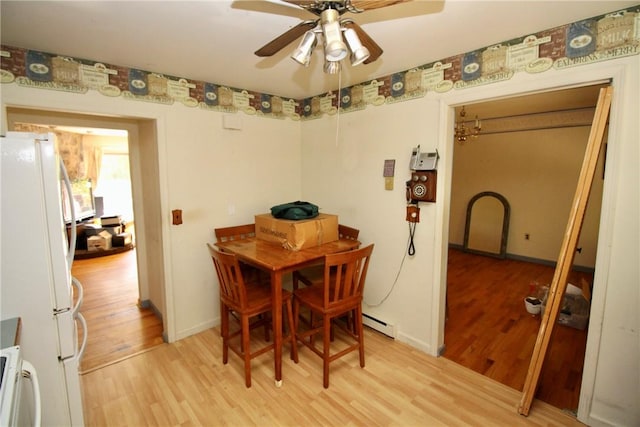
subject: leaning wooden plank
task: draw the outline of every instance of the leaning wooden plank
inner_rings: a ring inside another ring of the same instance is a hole
[[[523,389],[523,395],[518,410],[521,415],[528,415],[535,393],[553,329],[556,323],[566,288],[568,275],[572,266],[576,248],[581,229],[598,158],[601,148],[611,102],[612,89],[610,86],[601,89],[578,182],[556,268],[549,291],[545,312],[543,316]]]

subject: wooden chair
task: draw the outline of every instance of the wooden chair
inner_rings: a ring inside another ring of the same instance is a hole
[[[323,276],[323,266],[320,262],[319,264],[311,266],[301,270],[295,271],[292,274],[292,282],[294,290],[299,288],[299,283],[302,282],[305,286],[309,286],[321,280]],[[342,239],[358,240],[359,230],[354,228],[339,224],[338,229],[339,238]]]
[[[246,224],[244,225],[234,226],[214,229],[215,237],[216,235],[217,242],[223,242],[242,239],[255,236],[255,224]]]
[[[215,236],[217,243],[244,239],[250,237],[255,237],[255,224],[248,224],[219,228],[214,229]],[[241,269],[245,278],[251,280],[267,280],[269,275],[265,272],[253,266],[241,263]]]
[[[374,245],[369,246],[351,251],[328,255],[324,256],[324,265],[323,284],[304,287],[294,291],[294,313],[296,336],[299,341],[323,359],[323,388],[329,388],[329,363],[355,350],[359,351],[360,366],[365,367],[365,359],[362,314],[362,306],[363,292],[369,263]],[[342,316],[354,311],[354,329],[339,324],[342,330],[355,342],[331,355],[331,325],[332,319]],[[312,324],[308,330],[299,331],[300,310],[301,306],[307,307],[312,312],[322,317],[322,325]],[[316,347],[314,337],[318,334],[322,334],[322,349]]]
[[[221,333],[223,341],[223,364],[228,364],[228,350],[230,349],[244,360],[245,380],[246,388],[251,387],[251,359],[271,350],[275,347],[273,343],[251,351],[250,340],[250,331],[255,328],[261,326],[268,328],[270,324],[268,315],[272,310],[272,301],[270,287],[255,283],[249,283],[245,282],[240,265],[235,255],[218,251],[209,244],[207,244],[216,270],[220,288],[221,320]],[[291,342],[291,357],[297,364],[298,360],[297,347],[292,310],[292,293],[282,289],[282,296],[288,323],[289,333],[283,340]],[[229,316],[232,311],[240,316],[241,328],[237,331],[230,333]],[[239,346],[232,345],[231,339],[241,336]],[[250,323],[250,319],[261,315],[265,315],[257,321]]]

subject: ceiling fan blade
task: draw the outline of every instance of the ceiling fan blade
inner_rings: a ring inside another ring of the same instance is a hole
[[[401,3],[406,2],[412,0],[351,0],[351,5],[356,8],[362,10],[368,10],[380,8],[390,6]]]
[[[359,38],[361,42],[370,52],[370,56],[363,62],[366,64],[373,62],[379,58],[383,54],[383,49],[361,28],[358,24],[351,20],[344,20],[343,24],[345,27],[354,29]]]
[[[367,10],[380,8],[394,5],[400,3],[406,2],[412,0],[351,0],[350,4],[357,9],[362,10]],[[285,2],[307,9],[322,5],[322,3],[346,3],[346,0],[282,0]]]
[[[316,0],[282,0],[282,1],[304,8],[306,8],[313,5],[317,3]]]
[[[316,27],[318,21],[304,21],[285,32],[256,51],[255,50],[255,55],[262,57],[272,56],[308,31]]]

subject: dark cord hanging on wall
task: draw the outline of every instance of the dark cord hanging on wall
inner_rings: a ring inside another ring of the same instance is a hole
[[[408,254],[411,256],[415,255],[414,234],[415,234],[416,222],[409,222],[409,235]]]
[[[409,224],[409,235],[408,254],[412,257],[415,253],[414,238],[416,225],[420,220],[420,209],[417,203],[412,203],[407,206],[406,219]]]

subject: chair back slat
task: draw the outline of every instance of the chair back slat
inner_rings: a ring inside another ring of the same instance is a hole
[[[338,226],[338,234],[340,239],[357,240],[358,240],[359,233],[359,229],[354,228],[340,224]]]
[[[243,239],[255,236],[255,224],[247,224],[243,225],[235,226],[219,228],[213,229],[218,243],[223,242]]]
[[[234,254],[226,253],[217,250],[208,243],[208,246],[217,274],[220,287],[220,298],[228,305],[235,308],[242,309],[247,306],[247,296],[245,284],[238,260]]]
[[[325,256],[324,287],[324,303],[325,309],[329,309],[333,307],[338,307],[343,304],[362,299],[367,272],[370,259],[374,246],[372,245],[359,249]]]

